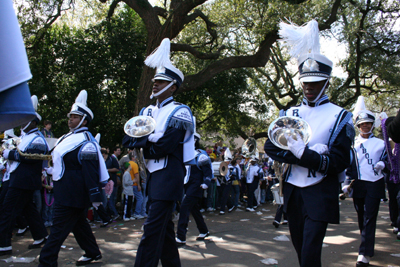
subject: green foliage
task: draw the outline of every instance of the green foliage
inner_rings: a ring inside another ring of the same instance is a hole
[[[30,82],[31,93],[38,95],[40,101],[39,112],[43,118],[53,121],[53,130],[57,137],[68,132],[67,121],[67,115],[79,92],[84,89],[88,91],[88,105],[94,114],[94,119],[89,127],[93,134],[101,133],[102,137],[101,141],[102,145],[111,147],[121,142],[123,134],[123,125],[133,114],[140,74],[143,66],[145,47],[145,30],[139,18],[132,10],[126,10],[109,21],[105,20],[86,29],[71,28],[65,25],[53,26],[49,34],[45,36],[38,51],[28,51],[33,78]]]

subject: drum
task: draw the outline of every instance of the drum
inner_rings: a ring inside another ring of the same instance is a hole
[[[284,201],[283,196],[280,196],[280,185],[281,184],[278,183],[274,184],[271,188],[271,189],[273,196],[274,200],[274,204],[283,205],[284,203]]]

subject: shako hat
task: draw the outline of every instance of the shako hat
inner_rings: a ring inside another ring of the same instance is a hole
[[[279,23],[280,28],[279,33],[285,46],[289,48],[289,52],[291,56],[297,59],[300,78],[299,76],[301,82],[316,82],[329,79],[332,71],[333,62],[320,53],[319,31],[317,20],[312,20],[302,26],[299,26],[291,22],[289,24],[282,22]]]
[[[68,117],[72,114],[80,115],[81,116],[89,122],[94,118],[93,112],[87,107],[87,97],[88,95],[86,90],[81,90],[78,96],[75,101],[75,102],[72,106],[71,110],[68,114]]]
[[[156,73],[153,79],[159,80],[163,80],[172,82],[170,86],[174,84],[179,88],[182,83],[184,79],[183,73],[177,68],[173,65],[170,59],[170,39],[166,38],[162,40],[162,41],[159,47],[154,50],[146,59],[144,63],[149,67],[156,68]]]
[[[357,126],[362,123],[367,122],[375,123],[375,114],[370,111],[366,109],[365,104],[364,98],[363,96],[359,96],[355,105],[354,111],[353,112],[355,119],[355,125]]]

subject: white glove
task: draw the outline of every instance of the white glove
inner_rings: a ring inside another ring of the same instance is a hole
[[[328,146],[324,144],[318,143],[310,147],[309,148],[309,149],[315,151],[321,155],[328,154],[329,152]]]
[[[203,183],[202,185],[201,183],[200,187],[203,189],[207,189],[209,187],[207,185]]]
[[[382,120],[388,118],[387,114],[385,112],[381,112],[379,116],[379,119]]]
[[[297,134],[297,140],[294,140],[291,135],[289,135],[285,134],[285,138],[286,137],[289,150],[293,153],[293,155],[299,159],[300,159],[304,152],[305,147],[305,143],[304,142],[301,138],[299,134]]]
[[[92,206],[97,210],[98,210],[98,207],[103,204],[101,203],[103,202],[92,202]]]
[[[150,134],[148,138],[148,141],[155,143],[163,136],[163,133],[159,132],[161,133],[158,133]]]
[[[342,189],[343,193],[347,194],[349,191],[349,185],[346,185],[342,187]]]
[[[53,167],[48,167],[50,168],[45,167],[44,170],[45,170],[47,174],[52,175],[53,171]]]
[[[6,149],[4,150],[3,151],[2,156],[6,159],[8,159],[9,154],[10,150]]]
[[[385,163],[381,161],[380,161],[378,162],[377,162],[374,168],[374,170],[379,171],[384,169],[385,167]]]
[[[1,164],[0,165],[0,171],[6,168],[5,167],[5,166]]]

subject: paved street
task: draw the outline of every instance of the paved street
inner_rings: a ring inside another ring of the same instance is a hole
[[[269,258],[277,260],[278,264],[269,266],[290,267],[298,266],[296,254],[290,241],[275,241],[274,237],[283,236],[290,238],[287,225],[282,225],[277,229],[271,224],[277,207],[271,204],[265,204],[257,209],[257,213],[251,213],[240,210],[221,216],[216,213],[205,212],[204,214],[211,236],[204,241],[194,241],[198,234],[194,221],[190,221],[187,239],[187,246],[179,249],[182,266],[187,267],[216,266],[233,266],[237,267],[252,266],[267,266],[260,261]],[[99,224],[92,224],[94,232],[103,254],[103,259],[99,262],[90,265],[94,267],[107,266],[133,266],[137,247],[142,233],[141,228],[144,220],[125,222],[119,220],[106,228],[99,228]],[[341,224],[329,226],[324,242],[323,255],[323,266],[336,267],[355,266],[360,240],[355,211],[351,199],[347,199],[341,203]],[[400,255],[400,243],[392,232],[390,223],[387,203],[382,202],[378,218],[378,227],[376,235],[375,255],[372,259],[371,266],[400,266],[400,257],[390,256],[394,254]],[[0,257],[0,266],[37,266],[39,250],[27,250],[28,245],[32,240],[29,232],[23,237],[13,237],[13,256],[20,257],[37,257],[33,263],[5,263],[2,259],[9,258],[6,256]],[[59,255],[59,266],[75,266],[75,261],[83,254],[71,233]]]

